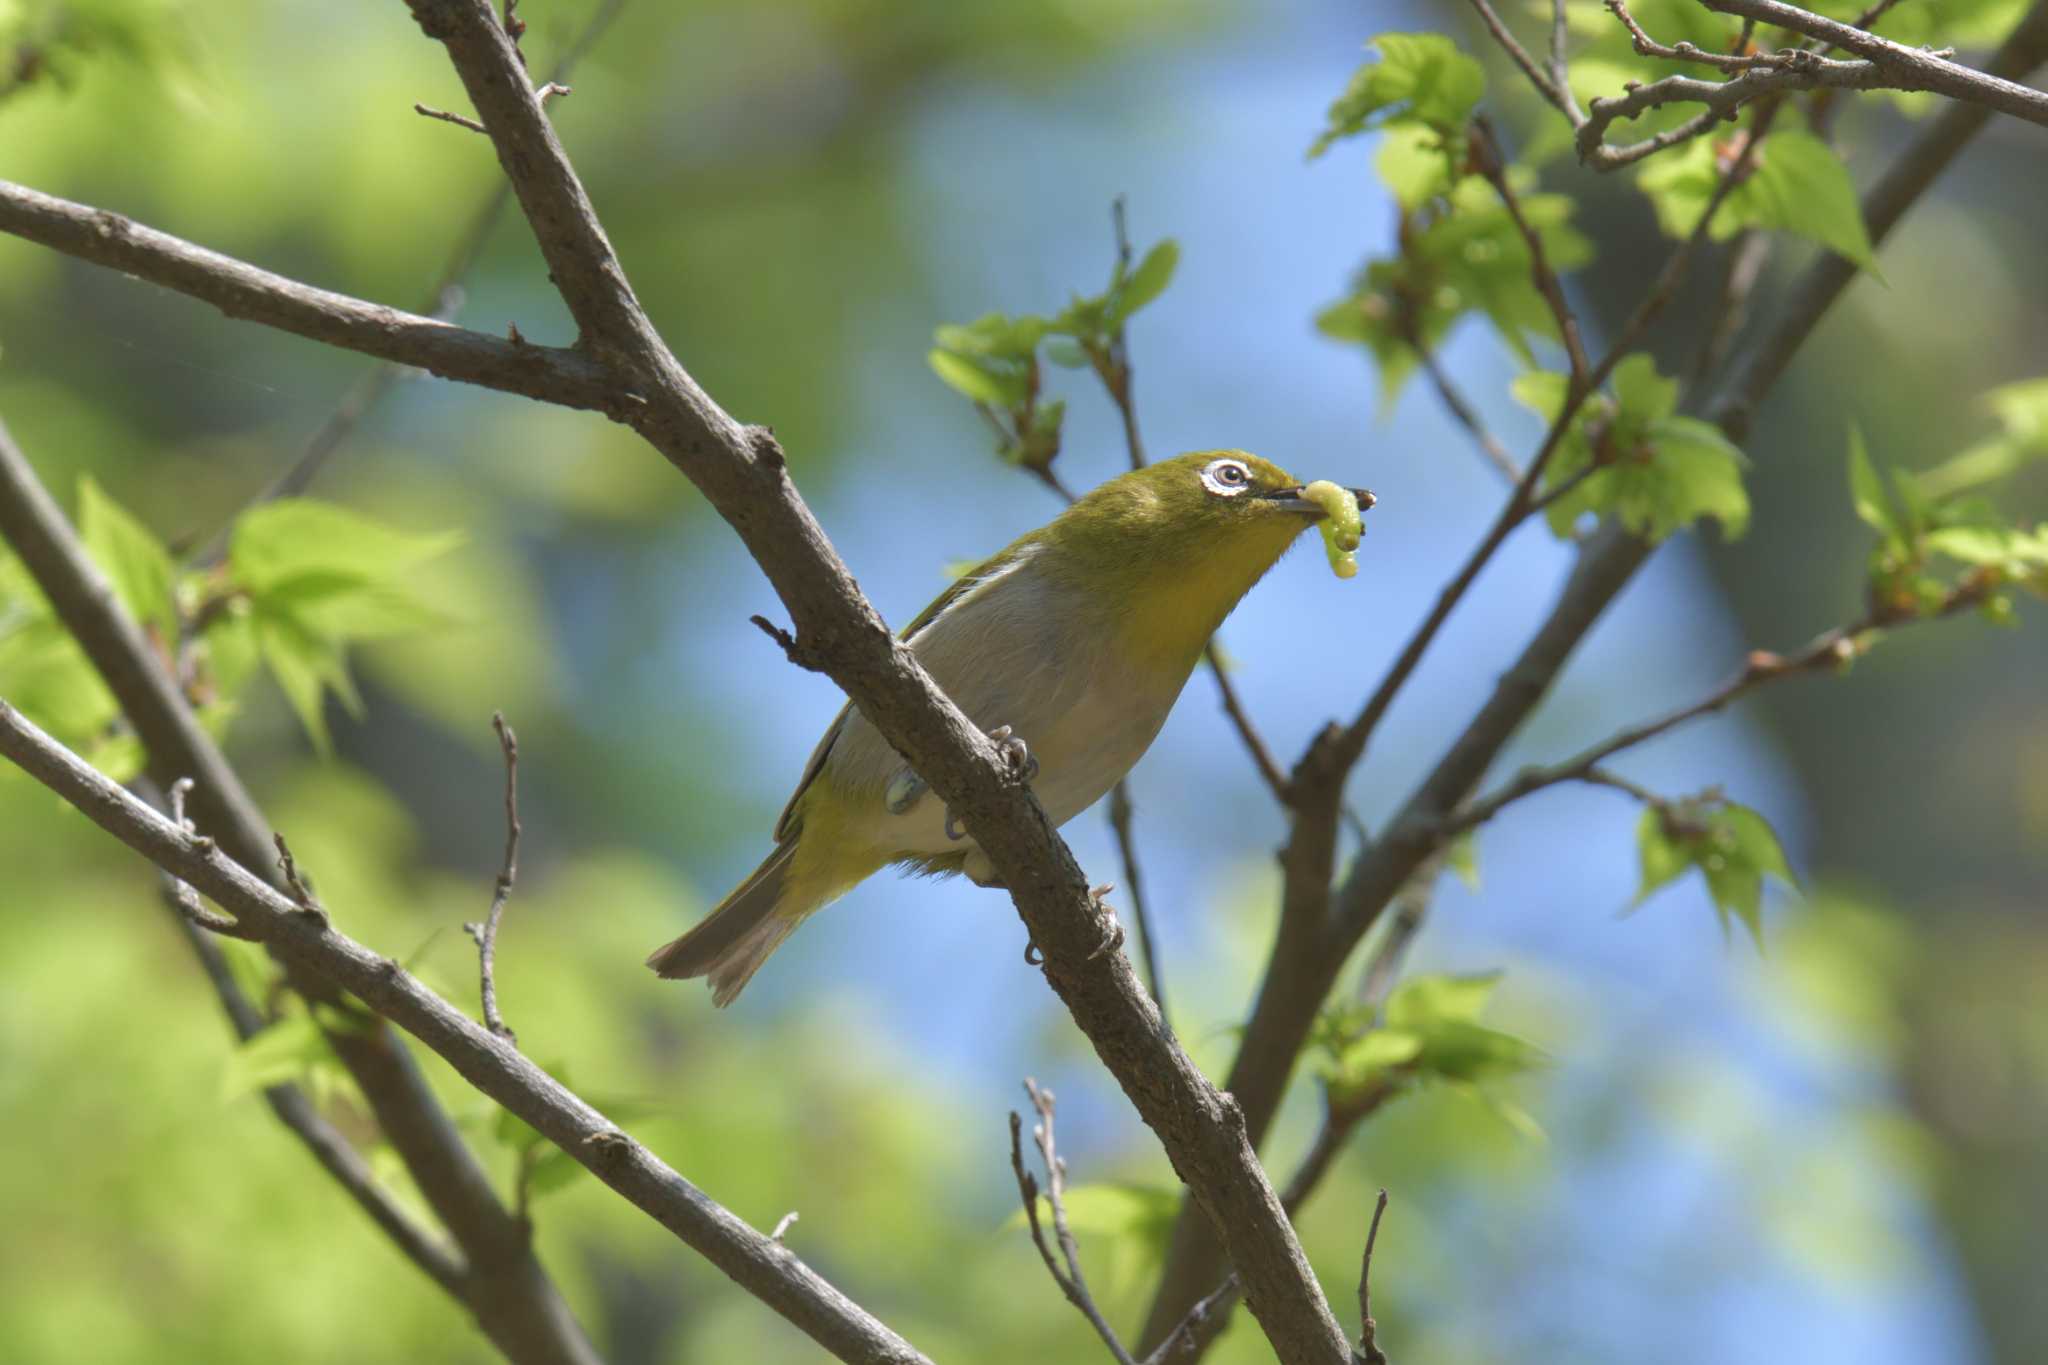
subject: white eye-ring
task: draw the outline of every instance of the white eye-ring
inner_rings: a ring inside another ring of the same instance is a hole
[[[1250,469],[1242,461],[1232,458],[1221,458],[1211,462],[1201,470],[1200,477],[1205,487],[1211,494],[1223,497],[1238,497],[1246,493],[1251,486],[1252,478]]]

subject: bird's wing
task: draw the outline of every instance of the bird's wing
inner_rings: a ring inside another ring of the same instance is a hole
[[[963,596],[1030,552],[1036,543],[1026,536],[959,576],[900,632],[900,638],[908,642]],[[780,843],[796,835],[796,807],[823,767],[835,743],[844,729],[853,706],[848,702],[836,716],[807,761],[797,786],[779,816],[774,831],[774,838]]]

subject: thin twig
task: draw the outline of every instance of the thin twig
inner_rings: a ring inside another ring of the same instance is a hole
[[[1259,775],[1283,807],[1291,804],[1291,787],[1288,779],[1249,716],[1231,678],[1220,644],[1213,636],[1205,648],[1205,656],[1218,688],[1221,706],[1237,732]]]
[[[1542,70],[1531,55],[1507,27],[1488,0],[1471,0],[1472,5],[1489,31],[1545,100],[1555,107],[1576,127],[1582,120],[1568,91],[1552,81]]]
[[[1048,1177],[1043,1191],[1050,1206],[1054,1235],[1060,1248],[1057,1257],[1047,1240],[1038,1212],[1039,1184],[1025,1165],[1021,1142],[1022,1118],[1015,1110],[1010,1113],[1011,1159],[1033,1241],[1047,1269],[1067,1299],[1082,1312],[1120,1365],[1138,1365],[1094,1302],[1079,1262],[1077,1243],[1069,1227],[1065,1204],[1065,1164],[1057,1154],[1054,1133],[1054,1096],[1029,1077],[1023,1083],[1038,1117],[1032,1132]]]
[[[1158,959],[1158,949],[1143,890],[1141,872],[1131,826],[1133,807],[1128,792],[1129,781],[1127,777],[1118,781],[1111,790],[1108,815],[1119,849],[1132,908],[1139,928],[1140,950],[1148,987],[1163,1021],[1170,1019]]]
[[[1418,331],[1411,328],[1407,339],[1437,391],[1444,405],[1458,423],[1466,429],[1486,461],[1503,476],[1511,487],[1521,481],[1522,469],[1486,426],[1474,407],[1452,380],[1434,349],[1425,344]]]
[[[1387,1190],[1380,1189],[1363,1252],[1358,1292],[1361,1321],[1361,1334],[1358,1345],[1358,1358],[1365,1365],[1388,1365],[1388,1358],[1376,1343],[1377,1325],[1370,1308],[1370,1277],[1377,1235],[1388,1203]]]
[[[1541,234],[1527,221],[1509,176],[1507,163],[1490,122],[1481,116],[1473,121],[1472,160],[1474,169],[1492,185],[1530,253],[1532,278],[1551,312],[1568,355],[1573,380],[1585,386],[1590,368],[1576,316],[1565,299],[1560,278],[1550,264]]]
[[[272,837],[277,855],[277,864],[284,883],[303,913],[324,926],[328,921],[327,914],[322,904],[301,874],[285,838],[281,832],[274,832]]]
[[[1891,607],[1876,608],[1855,622],[1826,630],[1793,654],[1782,655],[1760,649],[1748,655],[1740,672],[1699,700],[1655,719],[1625,728],[1567,760],[1551,765],[1526,769],[1496,792],[1474,800],[1443,824],[1444,838],[1488,821],[1504,807],[1535,792],[1565,782],[1578,781],[1614,787],[1653,804],[1657,796],[1600,767],[1609,757],[1658,737],[1693,720],[1721,710],[1760,687],[1789,678],[1840,669],[1873,646],[1872,631],[1945,618],[1980,605],[1996,588],[1990,575],[1971,574],[1924,616]]]
[[[488,135],[486,129],[482,123],[463,115],[435,108],[416,102],[413,107],[417,113],[425,117],[451,123],[481,135]]]
[[[1583,122],[1584,116],[1578,107],[1570,87],[1568,69],[1568,26],[1565,0],[1552,0],[1552,22],[1550,38],[1550,63],[1549,72],[1552,84],[1563,102],[1563,112],[1575,126]]]
[[[256,936],[231,918],[213,913],[203,906],[197,893],[191,885],[173,876],[166,875],[164,879],[166,900],[190,925],[208,933],[250,941]],[[197,834],[185,812],[186,800],[194,785],[193,778],[185,777],[176,780],[168,791],[172,822],[189,834]]]
[[[498,1009],[494,970],[497,940],[502,917],[516,881],[519,842],[522,830],[518,814],[517,795],[518,748],[516,736],[500,712],[493,712],[492,726],[499,740],[505,763],[504,804],[507,834],[503,859],[485,922],[464,924],[464,929],[478,945],[481,1005],[484,1022],[492,1033],[516,1045],[516,1035],[504,1021]]]

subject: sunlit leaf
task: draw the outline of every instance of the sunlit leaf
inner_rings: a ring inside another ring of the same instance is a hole
[[[141,522],[107,496],[88,475],[79,480],[79,536],[88,554],[107,577],[123,607],[140,624],[153,631],[159,646],[167,651],[175,645],[179,634],[173,588],[174,568],[162,544]]]
[[[1309,157],[1319,156],[1333,143],[1395,119],[1409,119],[1448,131],[1462,125],[1485,92],[1485,69],[1447,36],[1431,33],[1377,35],[1369,45],[1378,55],[1355,72],[1345,92],[1329,107],[1328,127],[1311,146]]]
[[[1107,311],[1107,326],[1112,330],[1161,295],[1169,285],[1179,260],[1179,245],[1172,239],[1165,239],[1151,248],[1114,294]]]

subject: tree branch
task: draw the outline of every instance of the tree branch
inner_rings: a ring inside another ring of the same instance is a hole
[[[195,887],[286,960],[341,986],[442,1057],[476,1089],[531,1125],[599,1178],[842,1360],[867,1365],[928,1365],[924,1356],[854,1304],[790,1253],[715,1203],[595,1110],[530,1062],[514,1047],[426,988],[400,964],[303,915],[297,905],[203,837],[188,834],[94,770],[0,700],[0,753],[167,874]]]
[[[1283,866],[1289,879],[1279,944],[1271,958],[1226,1085],[1243,1108],[1253,1140],[1263,1140],[1309,1030],[1347,955],[1436,844],[1435,829],[1467,796],[1545,694],[1583,637],[1649,556],[1652,546],[1609,525],[1583,543],[1572,572],[1555,604],[1473,719],[1453,742],[1332,895],[1291,861],[1296,844],[1308,838],[1311,855],[1325,842],[1300,812]],[[1734,440],[1742,440],[1754,410],[1857,270],[1843,258],[1828,253],[1809,267],[1786,293],[1775,326],[1738,355],[1730,382],[1708,413]],[[1880,242],[1990,116],[1984,105],[1958,105],[1945,110],[1887,170],[1864,198],[1863,211],[1874,244]],[[1214,1252],[1198,1224],[1181,1219],[1141,1345],[1162,1339],[1218,1275]],[[2048,3],[2036,3],[1985,67],[2001,77],[2024,75],[2048,59]],[[1319,740],[1304,760],[1328,764],[1327,740]],[[1384,707],[1370,704],[1363,718],[1376,719]]]
[[[1011,1161],[1031,1236],[1047,1269],[1065,1296],[1087,1319],[1119,1365],[1137,1365],[1092,1298],[1079,1262],[1078,1246],[1069,1226],[1064,1198],[1066,1172],[1065,1161],[1058,1156],[1054,1134],[1055,1107],[1053,1094],[1028,1077],[1024,1084],[1038,1118],[1032,1133],[1048,1176],[1044,1189],[1060,1251],[1057,1257],[1045,1237],[1038,1209],[1040,1186],[1024,1163],[1021,1139],[1022,1119],[1015,1111],[1010,1112]]]
[[[1655,800],[1654,795],[1599,767],[1611,756],[1659,737],[1691,721],[1719,711],[1767,684],[1844,668],[1872,646],[1866,637],[1877,630],[1945,618],[1978,606],[1995,590],[1994,580],[1981,574],[1970,574],[1932,610],[1923,615],[1892,609],[1874,610],[1857,621],[1825,631],[1790,656],[1757,649],[1748,655],[1740,672],[1699,700],[1652,720],[1628,727],[1560,763],[1526,769],[1496,792],[1470,802],[1442,825],[1442,836],[1448,838],[1489,821],[1505,807],[1544,788],[1578,780],[1615,787],[1643,800]]]
[[[196,822],[242,867],[271,867],[273,837],[237,776],[198,721],[141,631],[125,612],[5,428],[0,425],[0,531],[115,697],[146,749],[151,776],[161,789],[189,776]],[[382,1030],[328,1030],[325,1035],[425,1198],[472,1267],[464,1299],[491,1340],[512,1360],[547,1365],[591,1365],[596,1355],[532,1251],[525,1225],[506,1212],[479,1164],[400,1042]],[[286,962],[290,985],[310,1001],[340,1002],[334,983]],[[310,924],[316,920],[295,904],[295,914]]]
[[[866,600],[793,486],[773,434],[737,423],[707,396],[662,343],[639,305],[513,49],[484,0],[409,0],[422,31],[444,44],[497,153],[595,367],[577,353],[506,344],[332,296],[297,298],[299,287],[181,243],[150,241],[138,259],[195,287],[261,306],[253,315],[378,354],[395,349],[411,364],[424,354],[453,376],[541,396],[563,395],[622,416],[696,484],[739,534],[789,610],[801,642],[965,825],[1005,883],[1043,959],[1048,980],[1162,1144],[1244,1278],[1249,1302],[1281,1360],[1337,1364],[1349,1347],[1256,1158],[1236,1105],[1207,1081],[1174,1041],[1121,953],[1100,954],[1101,926],[1087,880],[1018,775],[940,691]],[[0,193],[0,227],[124,269],[140,231],[116,219],[99,235],[92,212],[19,191]]]
[[[518,814],[517,793],[518,746],[515,735],[500,712],[492,714],[492,726],[499,740],[505,763],[504,805],[508,833],[503,860],[494,887],[494,894],[485,921],[465,924],[464,929],[478,945],[481,1007],[485,1024],[492,1033],[516,1045],[516,1035],[504,1022],[498,1010],[494,969],[497,938],[502,917],[517,877],[519,839],[522,831]]]
[[[356,1149],[322,1115],[298,1085],[286,1082],[265,1087],[262,1095],[278,1121],[299,1140],[344,1191],[401,1252],[456,1300],[466,1301],[469,1270],[460,1255],[435,1234],[422,1227],[387,1193]],[[243,992],[213,935],[220,931],[215,921],[224,921],[240,938],[246,934],[233,920],[203,912],[204,920],[192,912],[199,909],[197,893],[186,883],[169,874],[160,874],[164,898],[214,991],[238,1041],[247,1042],[262,1032],[269,1022]],[[180,779],[171,789],[172,821],[189,834],[193,832],[182,810],[191,779]]]
[[[171,289],[219,308],[224,314],[452,379],[578,409],[596,409],[617,417],[635,403],[603,366],[577,351],[514,342],[299,283],[141,225],[110,211],[93,209],[0,180],[0,231]]]

